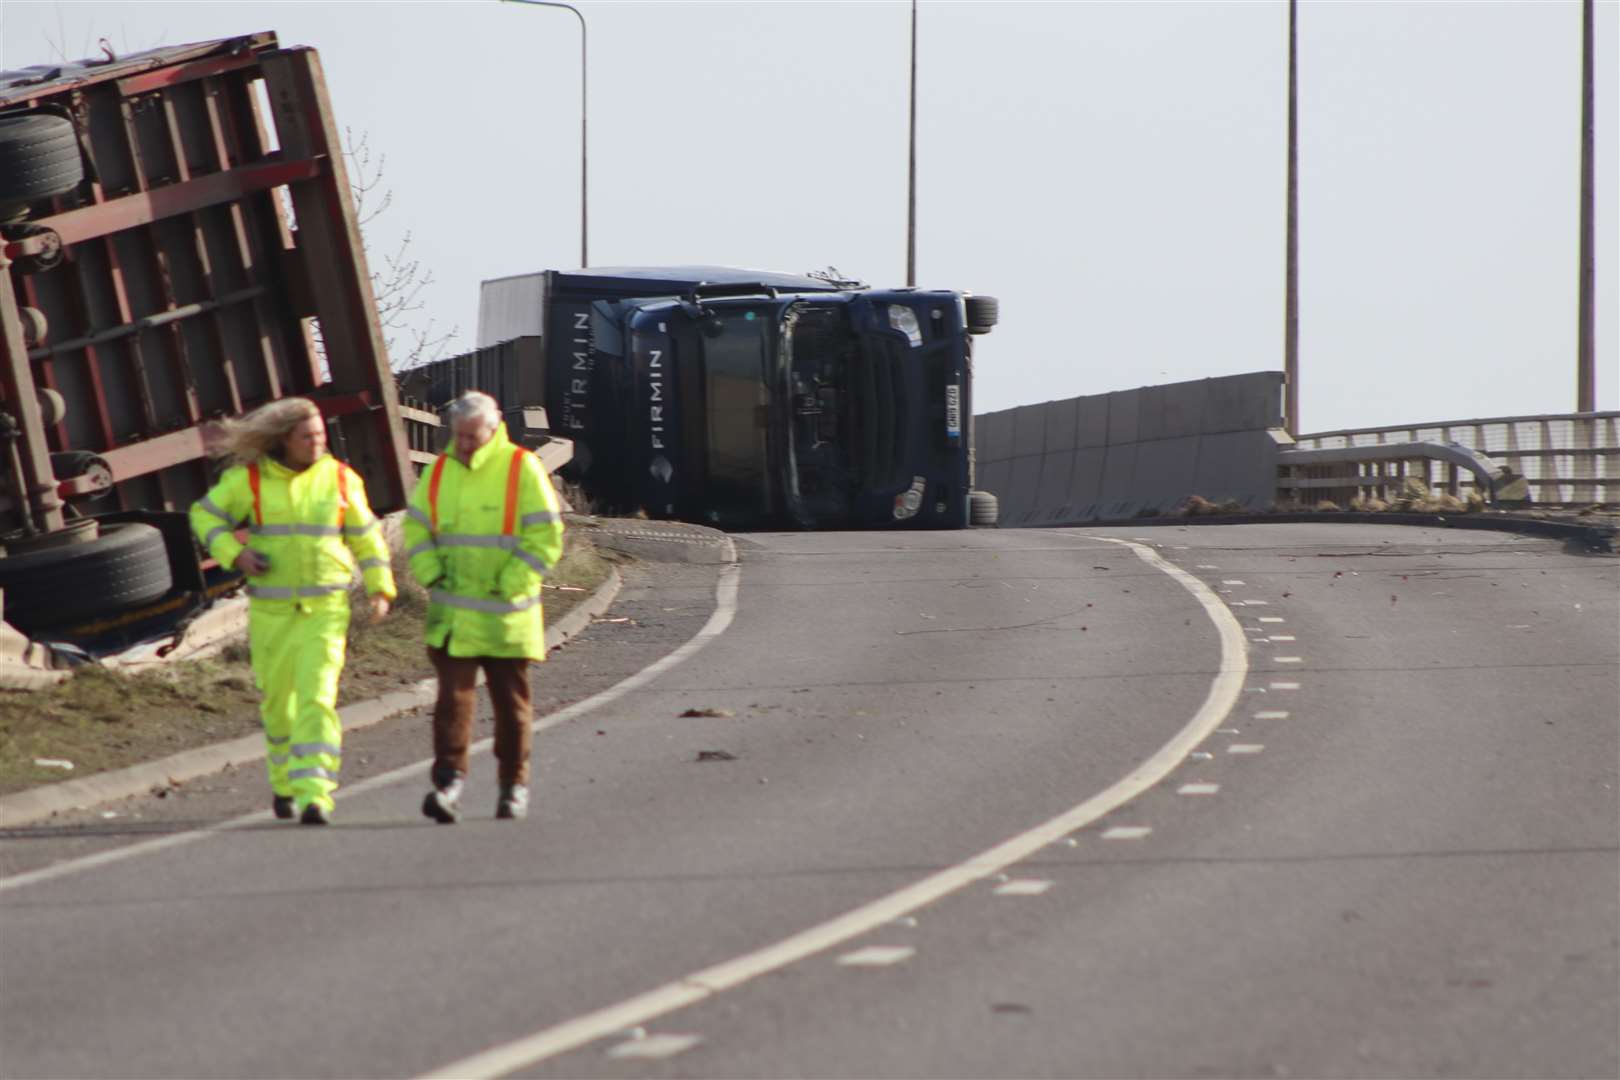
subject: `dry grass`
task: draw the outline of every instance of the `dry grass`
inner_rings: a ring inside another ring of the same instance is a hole
[[[1174,512],[1179,516],[1226,515],[1247,513],[1246,508],[1235,499],[1228,498],[1217,503],[1199,495],[1194,495],[1187,498]]]
[[[236,641],[210,659],[165,665],[161,670],[129,674],[89,665],[58,686],[28,691],[0,689],[0,794],[151,760],[191,748],[257,733],[260,729],[247,645]],[[369,699],[432,676],[421,643],[427,596],[396,564],[401,594],[390,617],[374,627],[367,619],[368,605],[362,593],[355,593],[346,664],[339,690],[339,704]],[[611,564],[587,542],[570,533],[563,558],[546,581],[545,617],[554,620],[567,612],[608,577]],[[36,758],[73,761],[73,771],[34,765]]]

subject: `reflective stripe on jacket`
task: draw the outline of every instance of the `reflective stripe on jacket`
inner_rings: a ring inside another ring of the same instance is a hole
[[[314,601],[324,597],[342,598],[359,567],[368,593],[394,598],[396,590],[381,524],[367,502],[363,481],[354,471],[327,454],[303,471],[295,471],[266,456],[252,466],[232,466],[190,511],[191,527],[210,555],[223,566],[232,567],[244,546],[234,533],[245,524],[252,549],[269,560],[268,572],[248,578],[248,594],[256,601]]]
[[[431,593],[425,633],[427,644],[459,657],[545,658],[541,592],[542,576],[562,555],[563,526],[557,496],[538,457],[509,441],[504,425],[498,425],[490,441],[476,451],[466,466],[446,452],[421,477],[411,497],[403,530],[411,574]]]

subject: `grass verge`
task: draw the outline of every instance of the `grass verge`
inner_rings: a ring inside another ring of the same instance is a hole
[[[231,644],[212,658],[168,664],[161,670],[129,674],[90,665],[56,686],[30,690],[0,690],[0,795],[148,761],[186,750],[259,732],[258,695],[253,682],[246,641]],[[339,705],[370,699],[432,676],[421,639],[428,598],[395,560],[400,596],[390,616],[377,626],[369,624],[364,594],[355,593],[347,660],[339,689]],[[548,621],[564,615],[609,577],[612,553],[602,553],[570,533],[564,555],[547,579],[543,604]],[[37,763],[72,762],[72,768]]]

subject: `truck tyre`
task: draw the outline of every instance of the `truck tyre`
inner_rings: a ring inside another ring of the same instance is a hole
[[[999,499],[993,494],[985,491],[976,490],[969,492],[969,524],[975,527],[996,527],[999,522]]]
[[[8,210],[73,190],[83,180],[83,164],[74,125],[66,118],[46,113],[34,113],[20,116],[0,116],[0,217]]]
[[[981,334],[989,333],[999,320],[999,303],[996,297],[975,295],[964,297],[968,333]]]
[[[155,527],[141,522],[106,525],[95,540],[0,558],[0,590],[4,590],[4,620],[23,631],[82,622],[159,599],[172,589],[172,576],[162,533]]]

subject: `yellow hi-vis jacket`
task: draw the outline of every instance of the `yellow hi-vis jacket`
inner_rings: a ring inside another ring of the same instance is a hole
[[[251,465],[228,468],[215,486],[189,510],[191,526],[209,554],[225,568],[233,565],[244,546],[234,532],[246,523],[251,548],[269,560],[268,572],[248,579],[247,591],[254,603],[290,601],[301,607],[343,604],[358,564],[368,593],[394,599],[396,590],[380,522],[369,506],[360,476],[328,454],[300,472],[289,468],[268,456]]]
[[[466,467],[448,451],[423,473],[411,497],[402,531],[411,573],[431,593],[425,633],[426,643],[458,657],[545,658],[541,590],[544,573],[562,556],[563,528],[558,499],[539,458],[509,440],[504,425],[498,425],[490,441],[473,453]]]

